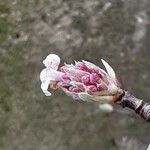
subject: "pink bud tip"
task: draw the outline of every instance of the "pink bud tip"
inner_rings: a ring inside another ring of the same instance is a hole
[[[90,85],[90,75],[86,75],[81,78],[81,82],[85,84],[86,85]]]
[[[62,79],[67,80],[69,80],[70,79],[67,74],[63,74],[62,77]]]
[[[90,83],[95,84],[97,83],[100,78],[98,74],[96,73],[91,73],[90,76]]]
[[[75,67],[77,69],[85,71],[88,71],[88,69],[86,65],[82,62],[76,62]]]
[[[103,91],[108,89],[106,85],[102,83],[100,84],[98,84],[97,87],[98,91]]]
[[[70,86],[69,89],[70,92],[76,92],[77,93],[82,91],[78,88],[79,87]]]
[[[87,87],[87,92],[90,92],[88,93],[92,92],[96,92],[97,91],[97,87],[95,85],[91,85]]]

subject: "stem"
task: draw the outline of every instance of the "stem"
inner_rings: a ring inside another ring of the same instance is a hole
[[[150,103],[143,102],[145,101],[140,99],[139,99],[133,96],[130,92],[126,91],[124,91],[122,95],[121,95],[117,101],[115,101],[115,102],[123,107],[123,108],[127,107],[133,110],[139,115],[147,121],[150,122]]]

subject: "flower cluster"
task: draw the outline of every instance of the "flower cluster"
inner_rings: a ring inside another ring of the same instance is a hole
[[[60,57],[54,54],[49,54],[43,62],[46,68],[42,70],[40,74],[41,86],[42,91],[44,92],[46,96],[50,96],[51,94],[48,89],[55,89],[59,88],[63,90],[66,94],[73,97],[73,99],[80,99],[84,101],[92,101],[90,100],[106,102],[113,101],[115,96],[119,94],[121,92],[120,85],[117,79],[114,71],[111,67],[106,61],[102,60],[101,60],[107,71],[107,74],[104,70],[90,62],[84,60],[80,61],[75,61],[75,63],[73,64],[68,64],[64,63],[64,65],[60,67],[59,68],[60,62]]]

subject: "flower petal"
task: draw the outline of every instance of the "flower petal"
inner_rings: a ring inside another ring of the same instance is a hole
[[[72,97],[73,99],[77,100],[81,99],[77,96],[79,95],[75,92],[71,92],[65,88],[62,88],[62,89],[67,95]]]
[[[88,69],[90,69],[92,72],[94,70],[98,72],[104,77],[105,74],[106,76],[106,72],[104,70],[92,63],[84,60],[82,60],[83,64],[84,62]]]
[[[109,85],[108,88],[108,92],[113,95],[119,92],[117,91],[119,90],[117,86],[113,83]]]
[[[95,101],[101,103],[106,103],[111,102],[115,99],[114,98],[113,96],[98,96],[94,95],[94,96],[89,94],[85,92],[81,92],[79,93],[78,94],[79,98],[83,100],[84,101]]]
[[[92,100],[97,102],[104,103],[112,102],[114,100],[114,96],[93,96]]]
[[[113,69],[105,60],[101,59],[102,62],[106,69],[108,74],[112,80],[115,84],[116,85],[118,85],[118,82],[115,71]]]
[[[51,94],[48,90],[49,84],[50,82],[51,81],[47,80],[41,84],[41,88],[43,92],[44,92],[46,96],[51,96]]]
[[[78,95],[81,100],[91,102],[93,97],[94,96],[92,96],[86,92],[81,92],[79,93],[78,94]]]
[[[46,69],[43,69],[40,74],[40,78],[41,82],[47,81],[46,80],[47,75],[46,71],[47,73]]]
[[[97,95],[95,96],[106,96],[113,95],[107,90],[102,91],[95,92],[94,91],[93,96]]]
[[[63,78],[64,73],[51,69],[48,69],[46,75],[47,75],[47,79],[48,78],[51,80],[58,81],[62,80],[62,76]]]
[[[54,54],[49,54],[43,62],[43,63],[47,68],[51,68],[52,69],[57,70],[60,63],[60,57],[58,55]]]
[[[64,63],[65,66],[69,68],[74,68],[76,67],[72,64],[70,64]]]
[[[84,60],[81,61],[90,69],[98,69],[96,70],[101,69],[99,67],[92,63]]]
[[[109,76],[116,82],[116,75],[113,69],[112,68],[105,60],[101,59],[102,62],[106,69]]]
[[[88,75],[89,73],[78,69],[68,68],[69,67],[64,67],[63,69],[67,75],[71,80],[80,81],[81,77],[85,75]]]
[[[78,69],[69,68],[65,67],[64,70],[67,74],[68,73],[73,76],[77,76],[80,77],[84,75],[89,75],[89,73]]]

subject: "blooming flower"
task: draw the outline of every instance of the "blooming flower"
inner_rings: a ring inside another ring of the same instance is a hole
[[[46,68],[42,70],[40,74],[41,86],[42,91],[44,92],[46,96],[50,96],[51,94],[48,89],[55,89],[59,88],[63,90],[68,96],[72,96],[74,100],[75,99],[80,99],[84,101],[92,101],[90,100],[105,102],[113,101],[115,96],[119,94],[121,91],[120,85],[116,77],[116,75],[114,71],[108,63],[102,59],[103,60],[101,60],[107,71],[106,73],[104,70],[90,62],[84,60],[80,61],[75,61],[75,63],[73,64],[68,64],[64,63],[64,65],[60,67],[59,68],[60,62],[60,57],[54,54],[49,54],[43,62]]]

